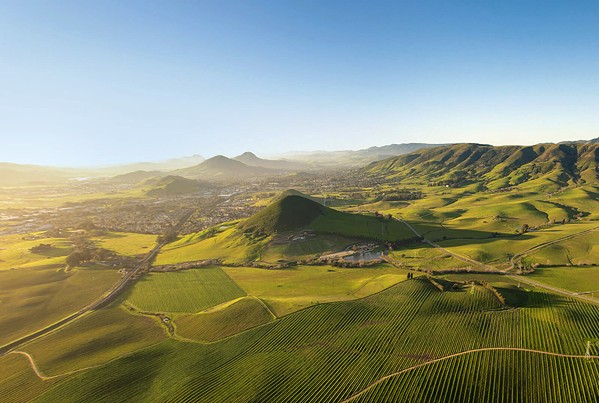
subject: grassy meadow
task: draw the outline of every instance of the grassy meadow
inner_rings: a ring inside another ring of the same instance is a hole
[[[21,268],[42,266],[51,267],[57,267],[65,265],[66,256],[70,255],[71,249],[71,244],[68,239],[60,238],[45,238],[40,234],[31,234],[23,235],[20,234],[16,235],[10,235],[0,236],[0,271],[4,270]],[[38,253],[31,252],[30,249],[41,244],[51,244],[51,249]],[[28,239],[33,237],[37,239]]]
[[[102,364],[131,352],[154,344],[166,338],[165,333],[155,319],[147,316],[130,314],[123,306],[115,305],[109,308],[89,313],[79,320],[55,331],[47,336],[26,345],[22,349],[33,357],[38,367],[45,374],[50,376],[62,374],[71,371]]]
[[[149,234],[126,233],[118,232],[108,232],[108,233],[100,237],[91,238],[99,247],[110,250],[122,256],[134,256],[148,253],[155,245],[157,240],[157,236]]]
[[[79,268],[67,271],[63,269],[45,268],[24,269],[0,271],[0,346],[10,341],[44,327],[84,307],[97,299],[119,279],[120,275],[114,270],[83,268]]]

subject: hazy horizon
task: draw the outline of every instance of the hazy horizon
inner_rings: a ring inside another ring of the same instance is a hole
[[[11,163],[25,165],[36,165],[57,168],[92,169],[99,169],[127,165],[131,165],[149,163],[162,163],[173,160],[197,157],[201,157],[205,160],[218,156],[224,156],[232,159],[244,153],[249,152],[255,154],[257,157],[265,159],[284,159],[289,157],[322,153],[348,152],[364,150],[373,147],[382,147],[390,145],[412,144],[420,142],[410,142],[406,143],[393,143],[369,146],[364,148],[320,150],[292,150],[276,153],[263,153],[258,150],[247,150],[234,154],[230,154],[220,153],[207,155],[191,152],[184,155],[178,155],[164,156],[149,160],[130,160],[116,161],[112,163],[87,163],[66,165],[62,164],[42,164],[35,162],[22,162],[5,160],[0,163]],[[454,144],[465,143],[469,143],[488,144],[494,146],[508,145],[519,146],[525,146],[539,143],[515,144],[517,143],[503,144],[494,144],[475,142],[459,142]],[[553,142],[548,142],[541,141],[540,143],[554,143],[574,141],[589,141],[595,138],[588,139],[566,139]],[[424,144],[434,144],[432,143],[421,143]]]
[[[95,166],[168,159],[191,154],[235,156],[249,150],[266,156],[295,150],[346,150],[395,143],[452,143],[529,144],[597,137],[599,126],[599,25],[599,3],[593,2],[477,2],[406,1],[358,2],[281,2],[259,1],[186,2],[107,1],[102,2],[5,2],[0,7],[0,49],[6,62],[0,65],[0,132],[3,140],[0,161],[58,166]]]

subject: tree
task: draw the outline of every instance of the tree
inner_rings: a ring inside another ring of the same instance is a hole
[[[529,228],[530,228],[528,224],[524,223],[526,224],[523,224],[521,229],[521,233],[523,233],[523,234],[528,232]]]

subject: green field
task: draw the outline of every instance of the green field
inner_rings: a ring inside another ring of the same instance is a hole
[[[320,303],[360,298],[385,289],[407,278],[407,271],[386,264],[370,268],[341,268],[329,266],[298,266],[290,269],[270,270],[251,268],[222,268],[247,294],[261,298],[279,316],[284,315]]]
[[[41,234],[28,234],[27,236],[21,235],[9,235],[0,237],[0,271],[15,268],[34,267],[38,266],[53,267],[65,266],[66,257],[71,251],[71,244],[68,239],[58,238],[47,238],[41,237]],[[34,253],[28,250],[41,244],[50,244],[52,249],[39,253]],[[25,239],[33,236],[42,238],[31,240]]]
[[[530,276],[531,279],[537,282],[548,284],[556,287],[574,292],[586,292],[597,291],[594,296],[599,298],[599,267],[548,267],[535,270]]]
[[[259,260],[263,262],[276,262],[280,260],[295,260],[315,258],[327,253],[333,253],[342,250],[351,245],[356,243],[355,239],[348,238],[340,236],[323,234],[316,237],[303,240],[286,242],[283,244],[269,244],[260,254]]]
[[[590,233],[556,243],[535,251],[522,259],[522,262],[528,266],[534,265],[549,266],[582,265],[590,265],[599,264],[599,232],[595,231]]]
[[[157,235],[115,232],[110,232],[100,237],[92,238],[99,247],[113,251],[120,255],[127,256],[133,256],[147,253],[155,246],[157,239]]]
[[[0,357],[0,395],[3,401],[10,402],[28,402],[33,400],[44,392],[53,387],[59,381],[56,379],[42,380],[35,375],[31,368],[27,358],[19,354],[10,354]]]
[[[127,298],[127,302],[131,304],[141,311],[156,312],[187,313],[194,313],[219,304],[245,295],[244,291],[219,268],[212,267],[164,273],[151,273],[137,283]]]
[[[506,401],[520,402],[530,401],[595,402],[599,391],[597,384],[589,380],[596,379],[599,375],[599,365],[595,362],[589,362],[582,359],[557,357],[532,352],[514,351],[481,351],[467,354],[423,366],[397,375],[383,381],[352,401],[357,402],[398,402],[413,401],[424,402],[457,401],[489,402]]]
[[[596,227],[596,223],[577,222],[572,224],[552,226],[537,231],[531,232],[512,238],[492,238],[484,240],[450,240],[438,242],[441,246],[453,252],[484,263],[500,264],[507,265],[510,256],[524,252],[540,244],[551,241]],[[576,242],[576,237],[572,242]]]
[[[426,280],[415,279],[403,282],[383,292],[361,300],[337,302],[315,306],[217,343],[206,345],[168,341],[111,362],[104,366],[71,376],[41,396],[41,401],[69,400],[119,401],[128,399],[182,401],[340,401],[351,397],[384,377],[406,370],[404,377],[392,376],[362,396],[370,401],[416,399],[432,401],[461,400],[459,392],[495,402],[491,389],[516,401],[522,394],[553,397],[555,401],[587,401],[598,393],[596,379],[599,369],[599,361],[576,358],[555,358],[515,352],[510,348],[522,348],[576,356],[584,354],[586,341],[595,336],[599,307],[541,292],[528,292],[527,303],[518,309],[505,309],[489,291],[477,286],[442,293]],[[501,353],[469,351],[486,348],[507,348]],[[466,353],[458,357],[427,363],[458,353]],[[404,386],[426,382],[426,388]],[[591,354],[599,354],[598,347],[593,345]],[[517,372],[516,368],[531,368],[531,371]],[[575,377],[576,382],[561,382]],[[543,383],[534,382],[542,377]]]
[[[31,268],[24,269],[0,271],[0,345],[44,327],[84,307],[97,299],[119,279],[120,275],[113,270],[103,269],[81,268],[67,271],[60,269]]]

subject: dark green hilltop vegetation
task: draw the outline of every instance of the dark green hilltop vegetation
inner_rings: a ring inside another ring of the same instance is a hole
[[[250,232],[270,236],[278,233],[305,229],[309,229],[321,234],[332,234],[358,238],[373,239],[384,241],[395,241],[408,238],[410,234],[409,230],[402,224],[393,220],[389,217],[353,214],[327,207],[299,192],[291,190],[283,193],[280,197],[263,210],[238,225],[243,232]]]
[[[294,230],[308,226],[319,217],[328,215],[332,209],[326,207],[316,202],[295,194],[285,194],[266,208],[252,217],[246,220],[239,225],[240,229],[255,232],[260,232],[269,235],[279,232],[289,231]]]

